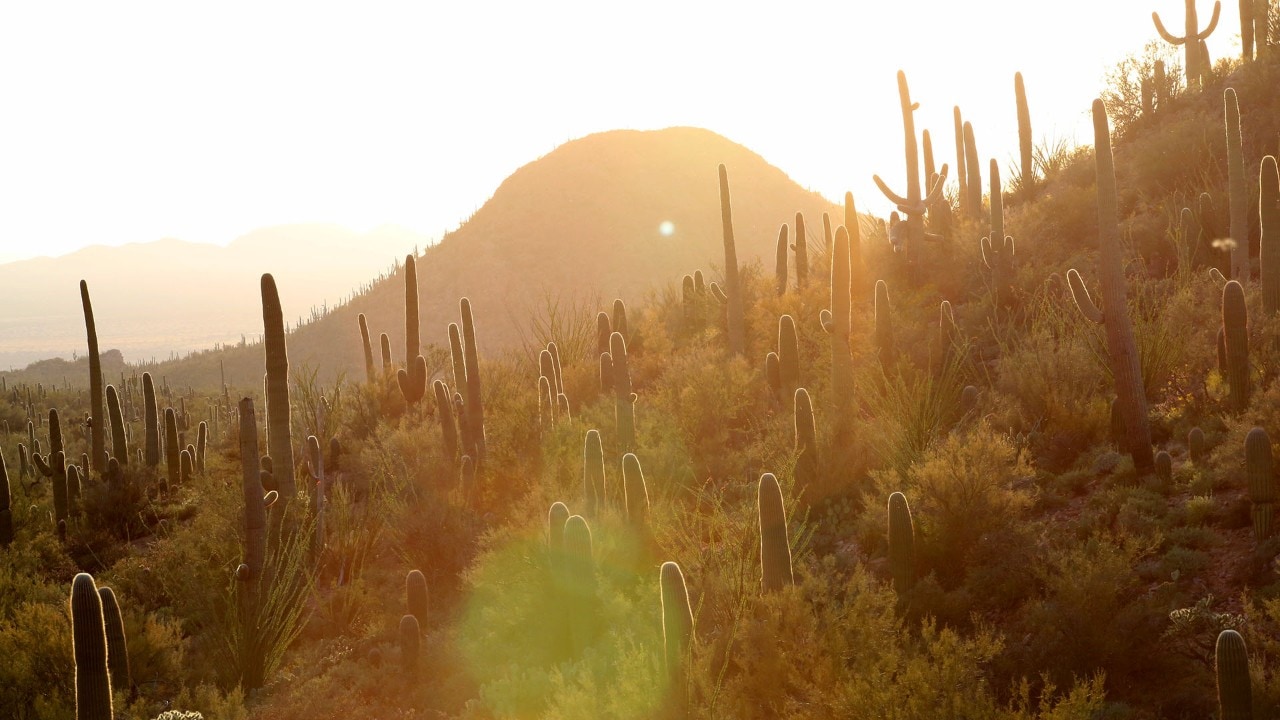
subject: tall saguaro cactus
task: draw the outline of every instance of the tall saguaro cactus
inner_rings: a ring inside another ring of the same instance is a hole
[[[727,297],[727,318],[729,351],[740,356],[745,356],[745,322],[743,289],[739,274],[732,218],[732,207],[727,170],[724,164],[718,165],[721,212],[725,261],[725,288],[724,293]]]
[[[961,214],[966,217],[972,217],[973,212],[970,208],[969,203],[967,173],[966,152],[964,134],[964,124],[959,106],[953,106],[953,113],[955,142],[957,165],[957,174],[958,192]]]
[[[376,383],[377,379],[377,375],[367,322],[366,316],[361,312],[358,316],[358,322],[361,335],[363,352],[365,361],[367,381],[371,385]]]
[[[405,264],[406,345],[406,366],[397,372],[397,380],[405,401],[411,405],[418,403],[425,396],[426,382],[426,368],[425,359],[420,353],[421,347],[419,317],[419,301],[417,284],[416,263],[414,255],[406,255]]]
[[[294,475],[295,462],[290,424],[289,369],[284,330],[282,309],[276,284],[272,274],[262,274],[261,283],[265,343],[267,411],[268,419],[268,452],[276,469],[275,478],[280,498],[286,502],[294,497],[296,490]]]
[[[830,391],[835,409],[836,428],[839,433],[848,429],[853,412],[854,373],[850,345],[851,323],[849,235],[844,226],[836,230],[831,262],[830,299],[830,326],[831,380]]]
[[[587,432],[584,445],[584,495],[586,500],[587,516],[592,519],[598,519],[600,512],[607,506],[606,491],[606,481],[603,448],[599,431],[594,428]]]
[[[466,421],[470,429],[470,436],[474,449],[476,463],[481,463],[486,455],[486,449],[482,395],[475,327],[470,300],[464,297],[460,301],[460,306],[462,325],[462,338],[464,345],[463,357],[466,375],[465,392]]]
[[[1157,12],[1152,12],[1152,18],[1158,32],[1164,40],[1176,46],[1181,45],[1185,47],[1185,70],[1188,86],[1200,82],[1205,71],[1201,45],[1214,30],[1219,20],[1221,5],[1220,0],[1215,0],[1212,16],[1208,26],[1200,31],[1196,8],[1196,0],[1185,0],[1185,33],[1182,37],[1175,36],[1168,32],[1161,21]]]
[[[1265,156],[1261,162],[1259,175],[1260,279],[1264,316],[1270,320],[1280,309],[1280,171],[1277,166],[1277,159],[1273,156]]]
[[[965,160],[967,168],[967,185],[960,190],[968,196],[969,217],[976,220],[980,219],[982,208],[981,170],[979,164],[979,156],[976,146],[975,134],[971,122],[964,122],[963,134],[965,147]]]
[[[1228,382],[1230,402],[1234,411],[1241,412],[1248,406],[1251,392],[1251,382],[1248,347],[1247,310],[1243,288],[1238,281],[1231,280],[1224,285],[1222,293],[1222,313],[1223,347],[1226,363],[1226,378]]]
[[[795,253],[796,277],[796,287],[802,289],[806,286],[808,274],[808,262],[807,235],[804,218],[802,212],[796,212],[794,226],[794,236],[795,240],[791,247]]]
[[[126,437],[122,410],[118,394],[114,386],[107,385],[106,394],[108,417],[111,429],[112,449],[112,455],[121,464],[128,464],[128,442]]]
[[[1249,264],[1248,243],[1249,231],[1248,224],[1249,206],[1243,156],[1241,124],[1239,105],[1234,88],[1227,88],[1224,93],[1224,107],[1228,168],[1230,236],[1233,242],[1231,249],[1231,278],[1244,282],[1248,281]]]
[[[786,517],[781,490],[774,474],[766,473],[761,476],[758,486],[758,507],[761,550],[762,587],[765,592],[775,591],[794,583]]]
[[[1033,155],[1033,144],[1030,115],[1026,94],[1024,81],[1021,72],[1016,72],[1015,77],[1015,90],[1018,126],[1020,157],[1020,188],[1022,192],[1022,198],[1025,203],[1035,198],[1036,186]]]
[[[1015,244],[1012,237],[1004,235],[1003,204],[999,166],[995,159],[990,160],[990,235],[980,240],[980,249],[984,263],[991,272],[992,283],[998,305],[1007,306],[1013,302],[1013,275],[1012,263],[1015,251]]]
[[[1092,109],[1094,126],[1100,249],[1098,268],[1102,289],[1103,309],[1099,310],[1090,297],[1078,272],[1072,268],[1068,273],[1070,288],[1077,306],[1087,319],[1104,324],[1109,358],[1127,438],[1125,445],[1132,456],[1137,469],[1144,473],[1152,471],[1154,461],[1145,394],[1138,352],[1127,310],[1126,291],[1120,243],[1115,172],[1109,133],[1109,124],[1105,106],[1100,99],[1094,101]]]
[[[788,264],[789,256],[788,227],[784,222],[779,229],[776,247],[775,270],[775,290],[779,296],[785,295],[788,283]]]
[[[108,666],[108,646],[101,598],[92,576],[86,573],[79,573],[73,580],[70,599],[75,668],[76,710],[76,720],[113,720],[111,681]]]
[[[906,197],[899,195],[891,190],[877,174],[872,178],[881,192],[905,214],[903,244],[908,264],[914,262],[918,250],[915,246],[926,238],[924,216],[929,206],[935,203],[940,196],[948,171],[948,165],[943,165],[937,181],[922,195],[918,149],[914,120],[914,112],[920,105],[912,102],[905,73],[899,69],[897,77],[904,131],[904,153],[906,165]]]
[[[144,430],[145,464],[151,468],[157,467],[160,459],[160,451],[158,409],[153,379],[149,372],[143,372],[144,414]]]
[[[91,421],[90,434],[91,438],[90,467],[85,468],[86,473],[92,470],[102,474],[106,470],[107,454],[105,443],[105,429],[106,419],[103,380],[96,327],[92,306],[86,281],[80,280],[80,291],[87,336],[90,383],[90,413]]]

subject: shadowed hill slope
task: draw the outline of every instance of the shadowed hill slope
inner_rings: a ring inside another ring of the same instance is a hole
[[[572,141],[513,173],[471,219],[424,252],[417,262],[423,344],[447,346],[447,326],[458,319],[458,301],[463,295],[472,299],[481,353],[495,353],[518,347],[548,302],[603,304],[618,296],[631,303],[701,267],[711,280],[719,277],[723,256],[716,166],[724,162],[730,171],[739,262],[744,265],[765,257],[771,264],[780,223],[793,223],[795,211],[805,213],[810,245],[821,246],[821,214],[834,208],[829,201],[802,188],[755,153],[712,132],[692,127],[653,131],[610,131]],[[385,332],[390,336],[393,358],[401,365],[404,359],[404,297],[402,268],[366,292],[289,336],[290,364],[317,369],[327,378],[341,372],[358,378],[364,375],[357,314],[366,313],[377,357],[377,334]],[[228,383],[240,386],[258,386],[263,372],[261,350],[250,344],[161,363],[151,369],[178,386],[217,387],[220,361],[225,362]],[[232,292],[250,295],[256,303],[259,273],[278,271],[274,266],[248,267]],[[284,307],[286,319],[306,315],[307,308]],[[261,336],[261,323],[244,329],[251,341]],[[103,332],[103,347],[113,347],[109,334]],[[282,295],[293,290],[280,280]],[[669,236],[659,229],[670,222]]]

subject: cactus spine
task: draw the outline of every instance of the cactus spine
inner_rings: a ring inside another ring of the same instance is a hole
[[[1180,37],[1174,36],[1167,31],[1156,12],[1152,12],[1152,18],[1158,32],[1164,40],[1176,46],[1181,45],[1185,46],[1185,71],[1188,87],[1201,81],[1207,71],[1206,60],[1202,53],[1202,45],[1215,28],[1219,19],[1221,7],[1220,1],[1216,0],[1209,25],[1202,31],[1200,30],[1196,10],[1196,0],[1185,0],[1185,34]]]
[[[283,315],[276,284],[272,274],[262,274],[261,283],[265,343],[268,444],[268,453],[279,470],[275,478],[280,498],[285,502],[281,503],[279,512],[283,512],[283,506],[297,494],[293,470],[295,465],[290,423],[290,407],[288,370],[289,368],[283,323]]]
[[[683,574],[677,563],[669,561],[662,564],[660,571],[660,591],[662,607],[663,634],[665,662],[672,685],[680,692],[684,682],[684,658],[692,643],[693,635],[693,617],[687,589]]]
[[[108,648],[101,597],[91,576],[86,573],[79,573],[73,580],[70,599],[75,666],[76,720],[111,720],[113,716],[111,682],[108,664]]]
[[[126,638],[122,617],[114,592],[111,588],[105,586],[97,588],[103,608],[104,627],[107,643],[107,658],[112,687],[115,691],[122,692],[128,691],[132,685]]]
[[[727,298],[728,343],[730,352],[740,356],[745,356],[745,323],[743,289],[739,275],[732,219],[732,205],[726,166],[722,164],[718,168],[724,253],[725,257],[725,294]]]
[[[895,492],[890,495],[888,503],[888,560],[894,587],[900,601],[904,601],[914,585],[915,576],[914,557],[914,529],[910,509],[905,496],[900,492]]]
[[[1226,366],[1227,370],[1226,374],[1230,390],[1230,402],[1233,410],[1237,412],[1243,411],[1249,404],[1251,382],[1248,347],[1247,310],[1243,288],[1237,280],[1231,280],[1223,286],[1222,297],[1222,321]]]
[[[92,470],[96,471],[101,475],[106,468],[107,454],[105,443],[105,423],[106,417],[103,382],[96,326],[86,281],[80,280],[80,291],[87,335],[89,371],[90,375],[90,411],[91,421],[90,434],[91,438],[90,465],[85,468],[86,474]]]
[[[598,518],[603,508],[607,504],[604,456],[600,433],[596,429],[592,429],[587,432],[584,447],[584,494],[586,501],[587,515],[592,518]]]
[[[1274,534],[1273,522],[1275,494],[1275,485],[1271,445],[1266,431],[1259,427],[1255,427],[1247,434],[1245,442],[1245,461],[1251,507],[1251,515],[1256,543],[1261,544]]]
[[[781,490],[775,476],[769,472],[761,476],[758,485],[758,507],[762,577],[762,588],[764,592],[775,591],[794,583],[786,517]]]
[[[366,369],[367,382],[370,384],[375,384],[377,380],[377,374],[366,316],[361,312],[358,316],[358,321],[361,337]]]
[[[406,402],[411,405],[418,403],[424,397],[426,385],[426,372],[425,359],[420,353],[419,303],[415,257],[411,255],[406,255],[405,264],[406,348],[406,356],[405,367],[398,371],[397,378],[401,392]]]
[[[1259,177],[1260,276],[1262,291],[1262,301],[1265,318],[1271,319],[1280,308],[1280,173],[1275,156],[1265,156],[1261,162]]]
[[[1117,205],[1117,191],[1106,109],[1101,100],[1094,100],[1093,109],[1099,224],[1099,271],[1105,315],[1093,302],[1074,268],[1067,274],[1075,304],[1087,318],[1104,324],[1109,357],[1127,438],[1125,444],[1139,472],[1150,472],[1154,462],[1144,389],[1138,352],[1127,311],[1125,281],[1121,253]]]
[[[1215,669],[1216,673],[1220,720],[1253,720],[1251,685],[1247,648],[1241,635],[1235,630],[1228,629],[1222,631],[1217,638],[1215,650]]]

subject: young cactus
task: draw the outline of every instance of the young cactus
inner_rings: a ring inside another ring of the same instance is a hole
[[[792,563],[784,503],[780,487],[775,476],[769,472],[761,476],[758,485],[758,506],[762,577],[762,588],[764,592],[772,592],[794,583]]]
[[[1117,191],[1106,109],[1101,100],[1094,100],[1093,109],[1099,224],[1099,272],[1102,288],[1103,310],[1099,310],[1090,297],[1078,272],[1072,268],[1067,274],[1074,302],[1088,320],[1105,325],[1108,353],[1127,437],[1125,444],[1139,472],[1151,472],[1154,462],[1145,393],[1138,351],[1127,310],[1125,282],[1121,252],[1117,205]]]

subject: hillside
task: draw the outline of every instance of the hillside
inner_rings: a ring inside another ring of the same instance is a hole
[[[833,208],[830,202],[801,188],[757,154],[710,131],[694,128],[673,128],[657,131],[610,131],[572,141],[515,171],[465,224],[422,253],[417,263],[423,344],[446,345],[448,323],[457,321],[459,298],[472,299],[482,349],[495,353],[517,348],[531,331],[531,319],[552,303],[593,308],[616,297],[635,303],[699,267],[714,280],[723,261],[716,165],[728,165],[734,194],[734,213],[740,264],[773,257],[779,225],[804,212],[811,244],[821,243],[821,214]],[[315,322],[307,324],[290,337],[290,363],[321,370],[324,377],[364,372],[356,315],[366,315],[375,345],[379,332],[389,334],[395,360],[404,362],[404,294],[402,273],[397,272]],[[230,348],[223,352],[204,352],[179,362],[162,362],[151,370],[177,384],[217,388],[223,361],[229,382],[248,384],[263,372],[258,348]],[[229,305],[258,307],[257,275],[273,272],[282,294],[286,322],[293,324],[320,298],[297,302],[310,285],[278,257],[243,263],[236,280],[223,295]],[[104,348],[118,346],[106,320],[112,316],[111,293],[90,279]],[[344,265],[366,251],[350,249],[321,256],[328,265]],[[252,343],[262,334],[261,316],[238,329]],[[667,237],[658,230],[664,222],[671,222],[674,231]]]
[[[383,227],[364,234],[334,225],[302,224],[264,228],[244,235],[225,247],[170,239],[114,247],[92,246],[65,256],[0,264],[0,368],[21,367],[35,360],[84,354],[83,318],[76,288],[81,278],[88,281],[99,309],[99,328],[109,346],[120,350],[129,363],[159,360],[261,334],[260,305],[254,290],[259,266],[271,267],[281,282],[283,301],[296,317],[308,317],[313,307],[332,306],[393,265],[395,258],[427,244],[427,238],[399,228]]]

